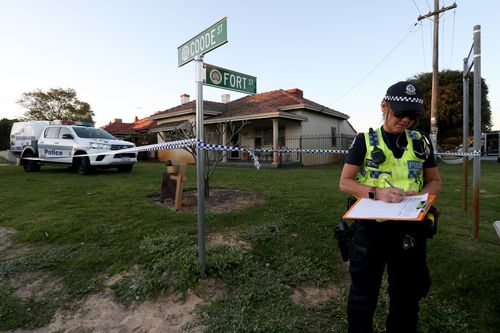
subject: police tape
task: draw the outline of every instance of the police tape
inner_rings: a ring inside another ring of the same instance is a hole
[[[283,148],[252,148],[215,144],[207,143],[193,138],[183,140],[173,141],[134,147],[116,150],[103,151],[95,153],[74,155],[78,157],[110,155],[118,154],[135,153],[162,150],[181,149],[189,147],[210,151],[248,152],[254,163],[254,166],[258,169],[260,168],[259,153],[279,153],[277,154],[290,153],[319,154],[347,154],[349,150],[323,149]],[[441,157],[472,157],[481,156],[481,153],[478,149],[471,152],[436,152],[435,155]],[[92,150],[92,147],[82,147],[73,148],[74,151],[85,151]],[[26,159],[40,160],[40,158],[31,157]],[[54,159],[65,158],[58,156],[53,156]]]
[[[475,150],[471,152],[436,152],[435,154],[436,156],[445,157],[470,157],[481,156],[481,151],[479,150]]]

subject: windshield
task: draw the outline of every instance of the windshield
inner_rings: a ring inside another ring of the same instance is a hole
[[[79,138],[91,138],[110,139],[117,139],[109,133],[101,129],[94,128],[90,127],[73,127],[73,128]]]

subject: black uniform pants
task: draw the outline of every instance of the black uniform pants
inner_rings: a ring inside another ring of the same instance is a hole
[[[355,221],[350,252],[350,265],[351,283],[348,300],[348,333],[366,333],[373,332],[373,317],[377,303],[382,276],[387,265],[388,291],[390,299],[389,312],[386,323],[387,333],[407,333],[416,332],[418,320],[419,306],[419,300],[428,293],[430,286],[430,279],[426,261],[426,236],[422,223],[410,221],[396,221],[378,222],[364,220],[366,221]],[[402,248],[405,237],[412,247],[408,249]]]

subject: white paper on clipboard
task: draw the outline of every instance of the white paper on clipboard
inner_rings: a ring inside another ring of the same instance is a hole
[[[405,196],[401,202],[397,203],[389,203],[379,200],[374,200],[366,198],[362,198],[349,210],[345,213],[344,218],[349,219],[369,219],[382,220],[387,219],[400,220],[417,220],[422,211],[425,210],[430,203],[428,201],[428,195],[426,192],[425,194],[409,196]]]

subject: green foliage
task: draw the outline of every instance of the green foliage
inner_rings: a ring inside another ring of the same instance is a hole
[[[0,150],[5,150],[10,149],[10,133],[12,126],[12,125],[15,121],[16,120],[11,120],[4,118],[0,120]]]
[[[53,267],[61,262],[71,254],[71,248],[61,249],[54,248],[47,251],[37,251],[25,256],[0,261],[0,278],[5,278],[14,274],[28,270],[40,270]]]
[[[25,300],[20,299],[13,294],[14,290],[4,283],[8,278],[15,279],[18,274],[22,274],[28,272],[48,271],[53,269],[72,253],[70,248],[60,249],[54,248],[47,251],[40,251],[32,252],[25,256],[0,261],[0,330],[20,328],[33,328],[48,324],[56,310],[64,300],[63,292],[58,290],[50,291],[45,299],[32,298]],[[59,286],[63,290],[63,286]]]
[[[156,296],[166,291],[177,291],[184,292],[196,286],[200,277],[198,257],[198,249],[193,239],[186,234],[161,234],[152,236],[146,236],[141,244],[141,260],[140,269],[135,273],[126,277],[112,287],[117,298],[123,302],[142,301]],[[242,253],[230,247],[221,245],[209,247],[207,251],[207,257],[206,270],[208,275],[221,278],[228,278],[243,263],[244,259]]]
[[[24,301],[12,295],[12,290],[7,286],[0,282],[0,330],[11,330],[19,328],[34,328],[46,325],[49,323],[56,309],[55,305],[49,301],[31,300]]]
[[[86,121],[92,121],[94,113],[88,103],[78,100],[76,91],[73,89],[52,88],[45,92],[38,89],[32,92],[23,93],[22,97],[16,102],[26,108],[25,117],[29,120],[63,120]]]
[[[463,71],[446,70],[439,73],[439,82],[437,114],[438,122],[438,140],[440,144],[456,144],[461,141],[463,124]],[[432,86],[432,73],[421,73],[410,79],[420,86],[423,90],[426,109],[426,114],[419,120],[418,127],[428,133],[430,132],[430,121]],[[484,132],[491,130],[492,122],[492,113],[488,96],[489,90],[484,79],[481,79],[481,130]],[[471,75],[469,82],[469,130],[472,135],[473,123],[473,80]]]

